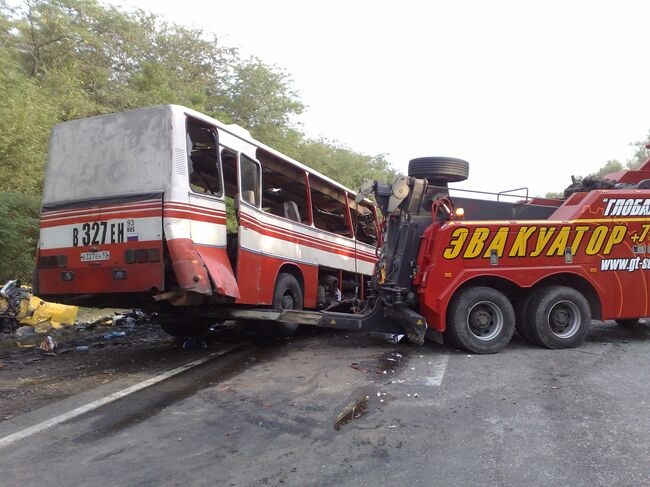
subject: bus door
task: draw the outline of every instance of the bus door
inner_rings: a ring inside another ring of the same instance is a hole
[[[239,160],[239,183],[238,202],[239,230],[238,235],[239,239],[238,262],[238,279],[240,290],[240,302],[253,304],[258,302],[261,276],[261,249],[260,240],[262,236],[263,229],[257,215],[260,209],[261,201],[261,168],[259,163],[250,157],[240,153]]]
[[[226,220],[226,207],[217,133],[215,129],[207,124],[190,118],[187,123],[188,172],[190,185],[189,206],[186,213],[190,223],[190,234],[195,247],[207,267],[216,289],[217,293],[235,298],[240,297],[232,266],[227,253]]]

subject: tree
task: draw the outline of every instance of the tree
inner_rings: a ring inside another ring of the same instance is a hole
[[[590,174],[590,176],[599,177],[603,177],[610,173],[621,171],[624,169],[623,164],[616,160],[608,160],[599,170],[594,173]]]
[[[639,141],[629,144],[637,149],[636,150],[632,158],[627,161],[626,167],[630,169],[636,169],[647,160],[650,158],[650,150],[646,147],[650,141],[650,131],[647,136],[645,141]]]
[[[292,78],[283,70],[269,66],[256,58],[250,58],[235,67],[231,81],[225,87],[229,96],[224,98],[224,110],[232,121],[249,129],[254,136],[269,145],[275,147],[282,145],[283,139],[289,135],[295,137],[296,133],[290,132],[292,117],[299,114],[304,110],[304,105],[299,101],[298,94],[291,86]]]
[[[0,193],[0,245],[3,249],[0,255],[0,283],[8,280],[17,278],[30,283],[33,268],[39,229],[38,211],[39,207],[38,201],[26,195],[18,193]]]

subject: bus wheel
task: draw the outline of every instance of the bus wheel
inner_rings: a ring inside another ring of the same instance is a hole
[[[515,309],[515,327],[519,336],[529,343],[535,343],[528,328],[527,319],[527,309],[530,302],[531,294],[524,294],[516,302],[514,309]]]
[[[455,295],[449,307],[447,315],[447,335],[454,344],[471,352],[479,354],[496,353],[503,349],[510,341],[515,329],[515,315],[512,305],[506,296],[498,290],[487,287],[468,287]]]
[[[640,319],[641,318],[632,318],[628,319],[621,319],[615,320],[618,325],[625,327],[630,327],[635,325],[639,323]]]
[[[299,310],[303,309],[303,295],[301,287],[297,279],[292,274],[286,273],[280,273],[277,278],[273,298],[273,309],[294,309]],[[286,335],[293,335],[297,330],[299,325],[295,323],[279,322],[278,324],[281,334]]]
[[[540,345],[551,349],[572,348],[582,343],[588,334],[591,323],[591,309],[585,297],[575,289],[563,286],[551,286],[537,290],[533,295],[527,309],[527,319],[529,332],[536,343]]]

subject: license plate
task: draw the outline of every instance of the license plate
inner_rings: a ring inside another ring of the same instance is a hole
[[[96,252],[83,252],[80,254],[81,262],[87,262],[104,261],[110,259],[110,251],[100,251]]]

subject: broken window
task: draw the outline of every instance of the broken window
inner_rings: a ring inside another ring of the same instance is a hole
[[[259,208],[260,202],[260,167],[254,160],[242,154],[240,158],[241,198],[242,201]]]
[[[299,223],[310,224],[310,215],[307,195],[306,172],[286,160],[281,159],[266,151],[258,148],[257,155],[262,167],[262,209],[267,212]]]
[[[207,193],[218,196],[222,195],[217,133],[214,128],[206,124],[195,119],[188,118],[187,123],[187,135],[188,173],[190,186],[193,191],[199,193]]]
[[[355,233],[357,240],[368,244],[375,245],[377,240],[377,230],[375,214],[372,207],[368,203],[362,202],[357,205],[353,199],[349,199],[349,205],[351,214],[352,224],[355,229]]]
[[[313,213],[313,222],[315,227],[324,230],[347,237],[351,237],[352,233],[350,228],[346,203],[346,196],[344,191],[329,183],[317,177],[310,175],[310,182]]]

